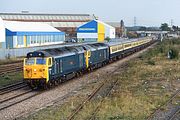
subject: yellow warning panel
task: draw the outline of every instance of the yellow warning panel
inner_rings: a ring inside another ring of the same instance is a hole
[[[105,36],[105,27],[102,23],[98,23],[98,42],[104,42]]]
[[[98,33],[98,42],[104,42],[105,36],[105,34],[103,33]]]

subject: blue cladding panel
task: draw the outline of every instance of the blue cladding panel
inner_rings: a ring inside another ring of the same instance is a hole
[[[15,32],[13,32],[7,29],[6,30],[6,36],[12,36],[18,34]]]
[[[17,35],[21,36],[28,35],[65,35],[65,33],[63,32],[27,32],[25,31],[21,32],[17,31],[19,32],[14,32],[7,29],[6,30],[6,35],[8,36]]]
[[[65,35],[65,33],[63,32],[17,32],[17,35]]]
[[[98,23],[97,22],[93,20],[94,21],[91,21],[83,25],[78,28],[77,27],[77,32],[82,33],[97,33],[97,29]]]

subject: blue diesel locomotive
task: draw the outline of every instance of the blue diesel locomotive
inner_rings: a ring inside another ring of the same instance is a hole
[[[93,43],[78,45],[74,45],[66,47],[64,47],[49,49],[41,50],[28,53],[26,58],[24,60],[24,81],[32,88],[40,87],[47,88],[72,78],[87,71],[90,71],[97,68],[101,67],[106,64],[110,62],[123,57],[129,54],[140,50],[146,47],[152,43],[152,39],[150,38],[140,38],[142,39],[120,40],[116,41],[107,43]]]

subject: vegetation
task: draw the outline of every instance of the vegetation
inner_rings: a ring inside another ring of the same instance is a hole
[[[109,39],[111,38],[107,37],[104,39],[108,42],[111,40]]]
[[[167,23],[165,23],[161,24],[161,27],[160,27],[162,31],[170,31],[171,30]]]
[[[21,72],[17,72],[19,73],[11,73],[5,74],[0,76],[0,87],[1,87],[11,84],[16,83],[20,81],[22,81],[23,77],[23,73]]]
[[[139,57],[134,60],[129,62],[129,67],[123,71],[117,71],[115,76],[110,76],[106,79],[118,79],[118,85],[111,95],[106,98],[101,98],[95,99],[88,103],[83,110],[78,115],[75,119],[80,120],[88,119],[92,112],[95,108],[101,99],[105,99],[101,106],[98,112],[96,112],[96,119],[101,120],[143,120],[147,118],[154,110],[163,104],[166,100],[170,98],[171,95],[176,88],[180,77],[180,71],[179,52],[174,59],[168,59],[167,54],[170,49],[174,49],[176,51],[180,51],[180,40],[169,40],[167,41],[163,41],[162,43],[158,43],[156,47],[147,52],[143,54]],[[52,120],[66,119],[66,118],[82,100],[83,95],[78,95],[71,98],[64,104],[60,106],[54,106],[43,109],[30,116],[26,119],[36,119],[41,120],[45,119],[48,120]]]
[[[128,31],[127,34],[128,38],[137,38],[139,36],[134,32],[132,32]]]
[[[179,26],[174,26],[173,24],[172,28],[174,32],[175,30],[175,32],[180,31],[180,30]]]

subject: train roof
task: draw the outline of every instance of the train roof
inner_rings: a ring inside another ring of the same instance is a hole
[[[115,39],[112,41],[105,43],[106,44],[109,46],[112,46],[121,44],[133,42],[138,41],[143,39],[137,38],[133,39],[126,39],[128,40],[122,39]]]
[[[27,56],[27,58],[34,57],[60,57],[73,55],[83,53],[85,52],[85,50],[95,51],[96,50],[104,49],[108,47],[106,44],[102,43],[93,43],[89,44],[85,44],[76,46],[68,46],[56,48],[48,49],[40,50],[28,53]]]
[[[84,43],[69,45],[62,46],[55,48],[40,50],[28,53],[27,56],[27,58],[34,57],[48,57],[65,56],[74,55],[80,53],[84,53],[86,49],[87,50],[93,51],[103,49],[107,49],[108,46],[112,46],[121,44],[133,42],[138,41],[144,39],[142,38],[139,38],[135,39],[130,39],[126,40],[122,39],[115,39],[112,41],[105,43]]]

